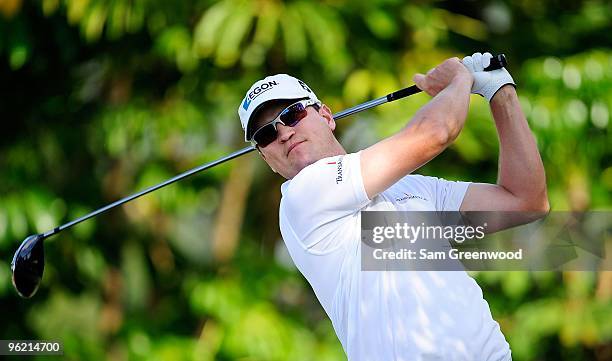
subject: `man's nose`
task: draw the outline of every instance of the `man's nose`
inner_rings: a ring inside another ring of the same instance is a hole
[[[277,125],[277,129],[279,140],[282,144],[283,143],[287,141],[295,134],[295,130],[294,127],[287,126],[280,124]]]

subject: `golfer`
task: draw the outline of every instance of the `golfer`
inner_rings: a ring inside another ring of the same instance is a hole
[[[545,214],[549,209],[544,170],[536,144],[520,107],[513,80],[505,68],[484,73],[492,55],[476,53],[462,60],[455,58],[448,59],[427,73],[414,75],[415,84],[433,98],[412,117],[401,131],[357,153],[347,153],[334,135],[336,125],[331,111],[304,82],[285,74],[270,76],[252,85],[238,110],[246,141],[252,142],[271,169],[288,180],[281,186],[280,227],[284,241],[295,264],[309,282],[330,319],[349,360],[474,360],[511,360],[511,351],[476,282],[465,272],[362,272],[360,266],[360,211],[382,210],[399,211],[533,211]],[[411,174],[450,146],[463,128],[469,107],[470,93],[480,94],[489,101],[500,143],[498,184],[458,182]]]

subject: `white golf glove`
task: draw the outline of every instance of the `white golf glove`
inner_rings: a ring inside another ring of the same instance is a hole
[[[489,66],[492,56],[489,52],[483,54],[479,53],[475,53],[471,56],[467,56],[463,58],[462,62],[466,67],[474,76],[474,82],[471,91],[472,94],[478,94],[484,97],[490,102],[497,91],[504,85],[509,84],[516,85],[508,71],[504,68],[491,71],[483,71],[488,66]]]

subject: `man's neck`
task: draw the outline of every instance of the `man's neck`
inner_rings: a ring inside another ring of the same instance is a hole
[[[342,155],[346,155],[347,153],[346,151],[339,142],[336,142],[335,146],[331,148],[328,152],[323,153],[319,158],[306,165],[306,166],[301,169],[292,177],[284,177],[288,180],[292,179],[299,174],[302,170],[310,165],[315,163],[322,159],[328,158],[330,157]]]

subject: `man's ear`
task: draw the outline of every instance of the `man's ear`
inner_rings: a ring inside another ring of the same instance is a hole
[[[330,109],[327,105],[323,104],[322,105],[319,110],[319,114],[325,119],[332,132],[334,131],[336,127],[336,123],[333,117],[333,115]]]

